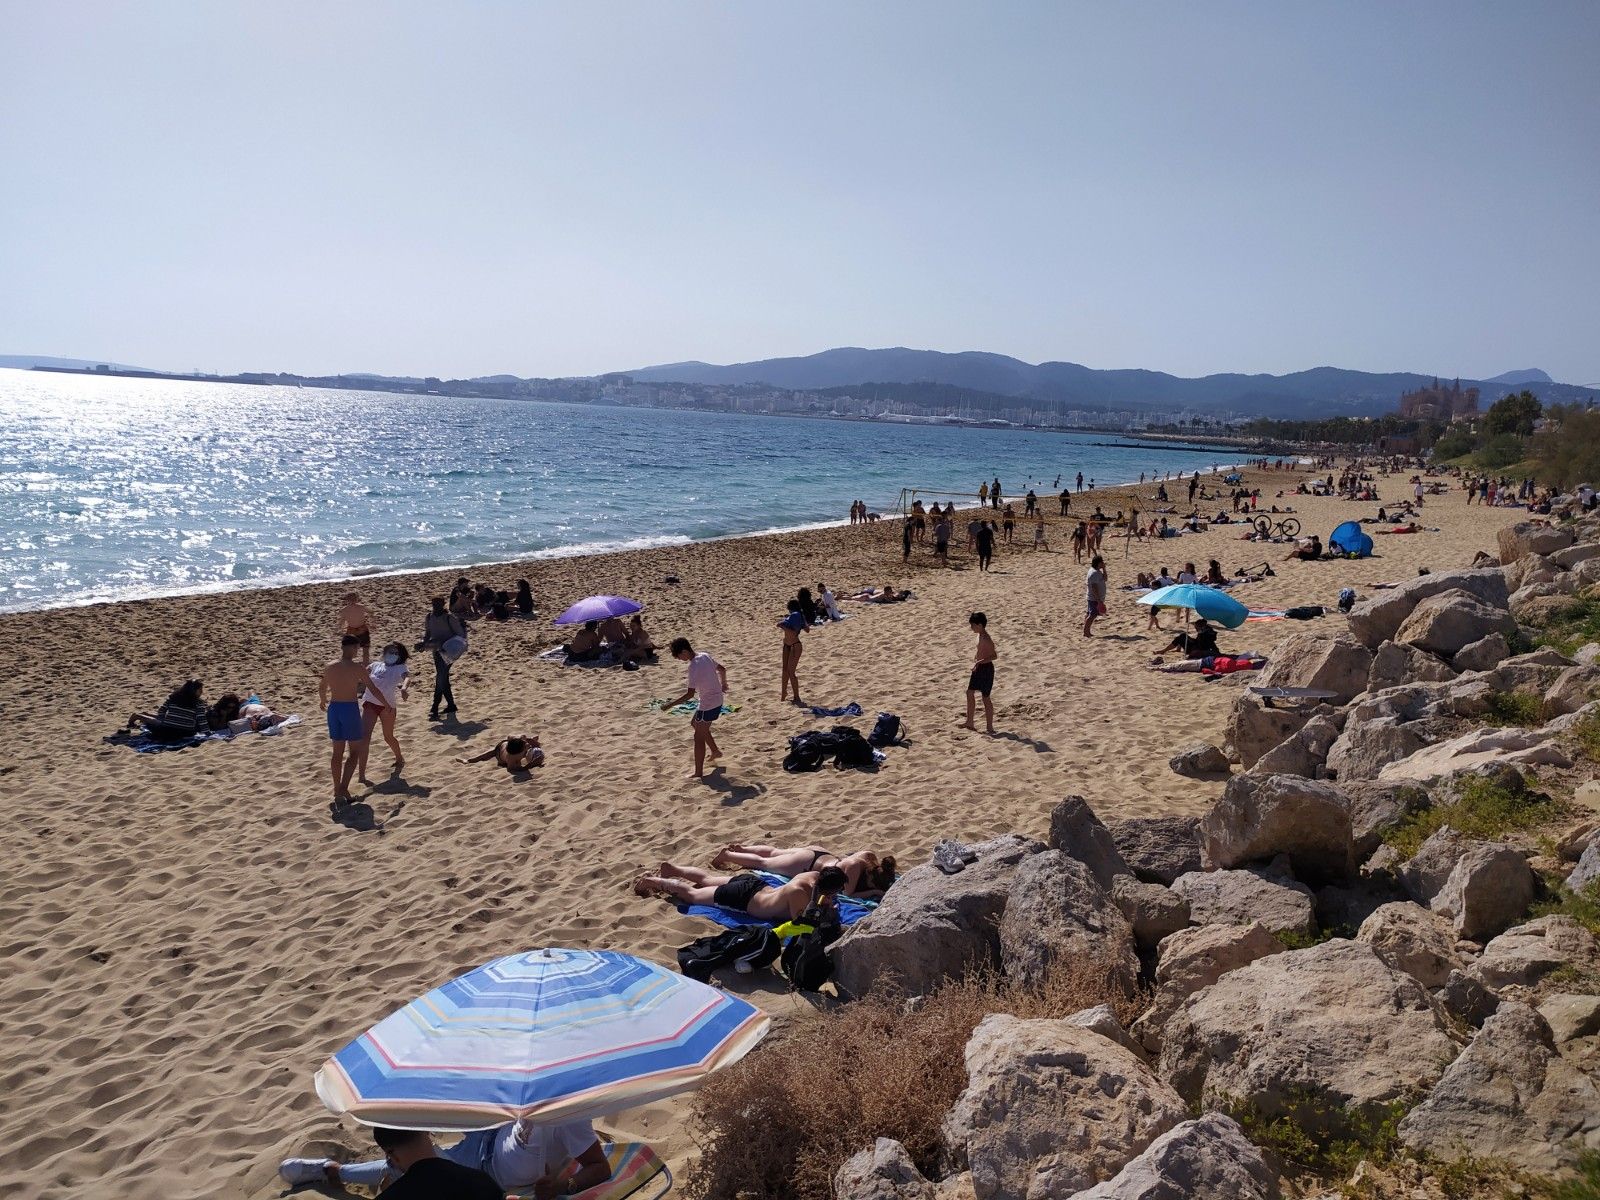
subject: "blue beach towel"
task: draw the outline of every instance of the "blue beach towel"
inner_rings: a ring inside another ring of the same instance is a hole
[[[852,717],[862,715],[863,710],[857,702],[851,702],[844,706],[831,708],[812,706],[809,711],[813,717]]]
[[[714,905],[690,905],[674,904],[680,913],[709,920],[727,928],[754,926],[773,928],[775,924],[742,912]],[[871,913],[878,906],[876,900],[861,900],[841,895],[836,898],[842,926],[848,927]],[[785,877],[768,872],[752,871],[772,886],[780,886],[790,881]]]

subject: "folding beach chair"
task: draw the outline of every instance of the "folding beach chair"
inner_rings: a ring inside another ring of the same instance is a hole
[[[643,1143],[601,1144],[612,1173],[611,1178],[601,1184],[577,1194],[578,1200],[659,1200],[671,1191],[673,1180],[669,1169],[650,1147]],[[576,1172],[576,1163],[569,1165],[567,1176]],[[532,1193],[528,1192],[517,1200],[531,1200]]]

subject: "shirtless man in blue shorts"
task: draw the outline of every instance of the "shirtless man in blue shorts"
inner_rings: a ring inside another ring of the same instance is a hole
[[[332,743],[330,765],[336,807],[352,803],[349,787],[357,765],[359,749],[365,734],[361,711],[360,698],[368,679],[367,668],[355,660],[362,641],[357,635],[347,634],[341,638],[341,657],[324,668],[319,681],[319,699],[322,710],[326,713],[329,736]]]

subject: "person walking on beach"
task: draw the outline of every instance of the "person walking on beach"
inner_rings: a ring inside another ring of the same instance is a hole
[[[1070,509],[1070,496],[1071,494],[1069,489],[1063,489],[1059,495],[1060,515],[1064,516],[1069,515]]]
[[[342,597],[343,607],[340,612],[339,617],[341,634],[358,637],[360,647],[360,660],[364,665],[369,661],[371,641],[371,622],[369,610],[360,602],[358,593],[351,591]]]
[[[1001,508],[1002,504],[1002,492],[1001,483],[997,475],[990,487],[990,500],[993,508],[997,510]]]
[[[985,482],[981,482],[978,491],[978,497],[980,501],[980,507],[986,506],[989,498],[989,485]]]
[[[1076,490],[1081,493],[1084,489],[1084,477],[1081,471],[1076,474]]]
[[[452,659],[444,657],[443,648],[456,639],[466,640],[466,626],[461,618],[447,610],[445,596],[436,596],[431,599],[432,611],[425,620],[424,637],[419,647],[432,650],[435,669],[435,684],[429,720],[440,720],[442,701],[444,714],[453,714],[457,711],[450,680]]]
[[[1092,636],[1092,627],[1095,620],[1106,613],[1106,596],[1107,582],[1104,560],[1097,554],[1091,559],[1091,568],[1086,579],[1086,615],[1082,634],[1087,638]]]
[[[975,534],[975,542],[980,573],[985,573],[989,571],[995,543],[996,533],[992,522],[980,522]]]
[[[1008,545],[1012,542],[1015,524],[1015,514],[1013,505],[1007,504],[1003,511],[1003,520],[1002,524],[1004,540]]]
[[[686,691],[666,704],[668,710],[695,698],[697,706],[692,719],[694,772],[690,779],[704,778],[704,766],[708,751],[712,762],[720,758],[720,750],[711,732],[711,725],[720,717],[727,687],[726,669],[708,654],[695,652],[687,638],[677,637],[669,644],[673,658],[688,664]]]
[[[913,518],[907,517],[904,522],[902,532],[903,562],[908,562],[911,555],[913,536]]]
[[[801,704],[797,674],[797,665],[802,652],[801,632],[808,627],[798,600],[789,600],[788,605],[788,615],[777,624],[782,632],[780,690],[780,701],[785,700],[792,684],[794,702]]]
[[[949,543],[952,532],[952,523],[947,512],[940,516],[934,528],[935,546],[935,556],[944,564],[948,565],[948,557]]]
[[[994,710],[991,696],[994,680],[994,662],[997,656],[996,646],[987,629],[987,618],[983,612],[974,612],[969,617],[969,626],[977,636],[975,658],[966,693],[966,718],[963,728],[976,731],[975,720],[976,701],[981,696],[986,718],[986,732],[994,734]]]
[[[402,643],[393,642],[383,647],[382,659],[367,666],[366,697],[362,707],[363,735],[357,757],[357,776],[362,783],[371,783],[366,774],[370,747],[374,732],[381,726],[382,734],[394,758],[394,770],[397,774],[405,765],[400,745],[395,735],[397,704],[408,696],[407,666],[408,652]]]
[[[349,804],[352,800],[349,790],[364,734],[360,698],[368,679],[367,668],[355,660],[361,644],[356,636],[347,634],[341,638],[341,657],[326,666],[319,679],[319,703],[327,718],[327,725],[332,746],[330,764],[335,806]]]

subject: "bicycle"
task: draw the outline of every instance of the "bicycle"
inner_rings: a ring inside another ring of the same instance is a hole
[[[1285,517],[1275,523],[1270,516],[1260,516],[1254,522],[1254,527],[1259,535],[1271,538],[1295,539],[1301,530],[1300,522],[1292,517]]]

